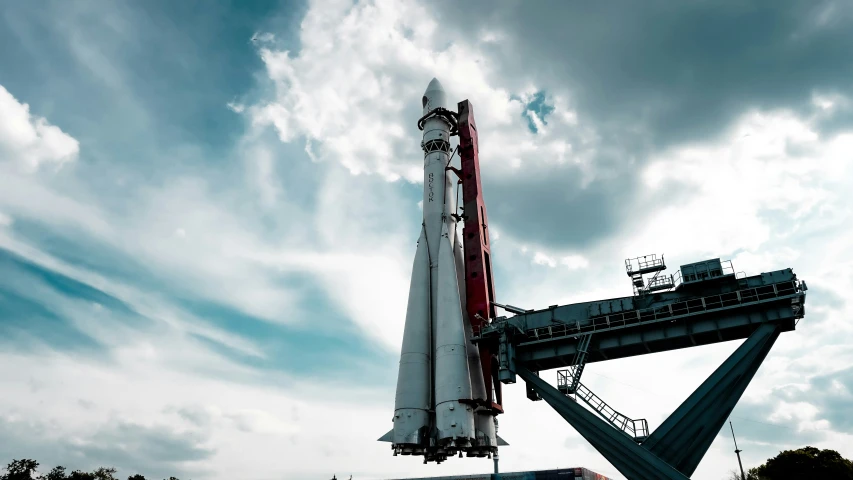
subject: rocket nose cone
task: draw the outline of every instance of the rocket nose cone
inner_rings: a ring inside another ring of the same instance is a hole
[[[430,82],[427,87],[427,91],[434,90],[439,90],[443,91],[444,90],[442,85],[438,79],[434,77]]]
[[[422,100],[423,114],[425,114],[436,108],[447,108],[446,95],[445,90],[437,78],[433,78],[430,82],[425,92]]]

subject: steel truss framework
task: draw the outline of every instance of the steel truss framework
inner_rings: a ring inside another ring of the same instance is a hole
[[[520,365],[515,365],[515,372],[543,399],[549,404],[616,468],[630,480],[688,479],[693,473],[770,350],[782,330],[778,323],[769,322],[760,325],[728,359],[718,368],[647,438],[639,444],[623,432],[616,429],[542,379],[537,374]]]
[[[692,475],[781,333],[795,330],[798,321],[804,317],[807,286],[789,268],[743,277],[716,267],[723,264],[718,258],[681,267],[694,272],[704,265],[713,265],[720,273],[686,280],[670,291],[616,298],[529,310],[513,307],[513,317],[500,317],[486,327],[475,341],[485,344],[498,353],[498,376],[502,383],[513,384],[519,375],[526,383],[527,397],[532,400],[545,400],[629,480],[686,479]],[[646,420],[630,418],[612,407],[580,382],[585,364],[742,339],[743,343],[650,435]],[[559,372],[556,387],[540,378],[540,371],[569,367]],[[642,269],[663,268],[652,260],[629,270],[629,274]]]

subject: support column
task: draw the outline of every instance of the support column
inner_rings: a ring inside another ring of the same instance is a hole
[[[684,480],[688,478],[636,443],[626,434],[614,428],[540,378],[532,372],[522,367],[517,367],[516,373],[567,421],[615,467],[630,480]]]
[[[765,323],[758,327],[742,345],[701,385],[641,445],[636,444],[628,435],[605,422],[526,368],[517,365],[516,373],[567,421],[616,468],[630,480],[687,480],[694,471],[757,371],[780,333],[780,328],[777,324]]]
[[[740,347],[661,424],[643,444],[645,448],[686,475],[692,474],[729,416],[781,332],[777,324],[765,323],[757,328]]]

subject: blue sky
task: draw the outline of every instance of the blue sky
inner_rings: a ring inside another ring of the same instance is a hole
[[[750,274],[791,266],[810,285],[806,318],[795,333],[784,334],[733,414],[746,464],[755,465],[782,449],[808,444],[834,448],[851,458],[853,328],[846,293],[853,285],[850,160],[853,149],[853,55],[839,46],[853,44],[853,10],[844,2],[717,3],[674,6],[665,2],[615,7],[517,3],[317,0],[308,2],[12,2],[0,18],[0,289],[0,458],[26,457],[81,470],[110,464],[128,473],[208,479],[307,479],[334,473],[368,479],[488,471],[487,460],[450,461],[437,468],[396,456],[375,439],[389,429],[409,274],[420,221],[421,157],[417,127],[421,95],[432,76],[440,78],[451,99],[470,99],[475,107],[499,301],[530,308],[626,295],[632,290],[622,270],[624,258],[662,252],[672,265],[721,256]],[[647,417],[652,429],[736,347],[721,345],[589,366],[589,386],[627,413]],[[512,444],[501,456],[505,470],[584,466],[618,477],[612,467],[568,426],[544,429],[536,425],[563,423],[547,406],[526,401],[522,387],[509,388],[500,434]],[[693,478],[720,479],[733,467],[730,438],[721,433]]]

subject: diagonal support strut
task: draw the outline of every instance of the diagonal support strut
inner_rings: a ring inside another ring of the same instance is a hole
[[[547,402],[617,469],[630,480],[688,479],[693,473],[780,334],[780,327],[772,322],[761,325],[719,366],[663,423],[642,445],[638,445],[627,435],[611,426],[543,380],[536,374],[519,365],[515,370],[539,396]]]
[[[567,397],[554,387],[526,368],[518,366],[515,372],[567,421],[616,468],[630,480],[687,480],[687,477],[650,452],[634,442],[627,434],[615,429],[588,410]]]
[[[759,326],[727,360],[719,367],[657,428],[643,444],[645,448],[686,475],[691,476],[752,379],[779,335],[780,329],[777,324],[766,323]]]

